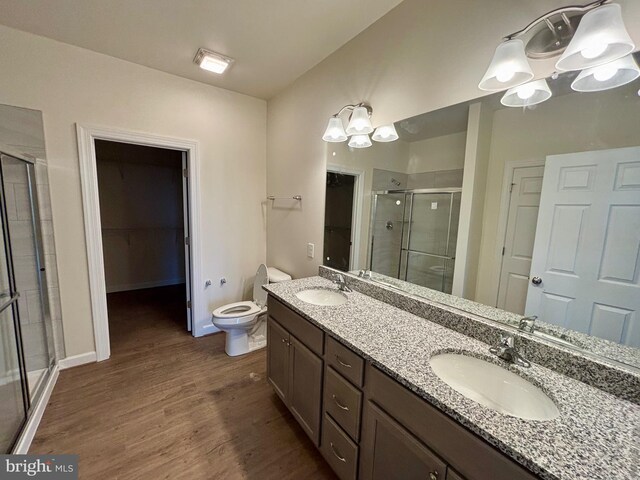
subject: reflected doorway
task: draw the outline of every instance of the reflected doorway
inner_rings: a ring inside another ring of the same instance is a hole
[[[358,175],[343,172],[327,171],[326,181],[323,262],[325,266],[344,271],[348,271],[353,263],[354,231],[353,224],[354,220],[355,196]]]

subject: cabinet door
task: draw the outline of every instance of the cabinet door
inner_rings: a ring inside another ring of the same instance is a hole
[[[444,480],[446,476],[446,464],[414,437],[390,417],[372,403],[367,402],[365,409],[365,421],[361,444],[361,480]]]
[[[294,337],[290,335],[289,360],[289,379],[288,402],[289,409],[316,445],[319,445],[321,410],[323,365],[322,359],[317,356]]]
[[[285,403],[287,402],[289,375],[289,333],[269,316],[267,326],[267,375],[269,381],[278,395]]]

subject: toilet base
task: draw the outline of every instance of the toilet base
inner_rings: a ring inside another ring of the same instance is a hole
[[[225,351],[228,356],[237,356],[249,353],[256,350],[266,347],[267,342],[266,335],[266,322],[262,319],[255,330],[250,334],[249,331],[240,329],[236,330],[227,330],[225,333]]]

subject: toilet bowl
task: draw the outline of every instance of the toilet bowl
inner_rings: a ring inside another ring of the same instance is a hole
[[[227,304],[214,310],[212,317],[212,322],[216,327],[225,332],[225,351],[230,356],[242,355],[266,346],[266,310],[267,292],[263,290],[262,286],[271,283],[276,283],[292,279],[289,275],[273,267],[268,268],[263,264],[258,267],[254,281],[253,294],[253,301],[244,301]]]

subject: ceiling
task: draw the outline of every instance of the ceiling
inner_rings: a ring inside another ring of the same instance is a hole
[[[398,5],[401,0],[67,0],[0,0],[0,23],[8,26],[126,60],[183,77],[265,99],[271,98],[300,76]],[[192,61],[199,46],[235,58],[235,63],[222,77],[202,70]]]

